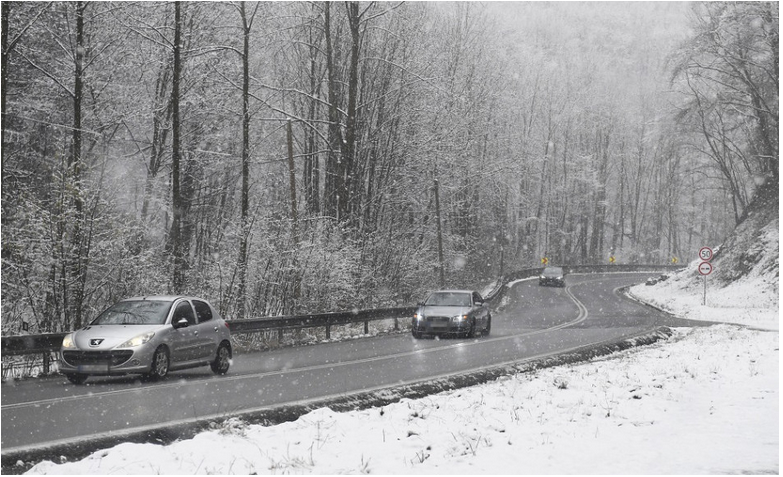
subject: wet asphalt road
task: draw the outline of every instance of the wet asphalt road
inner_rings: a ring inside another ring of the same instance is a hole
[[[144,383],[133,377],[107,378],[90,377],[86,385],[74,386],[61,376],[2,384],[2,455],[127,433],[142,432],[162,426],[221,418],[237,413],[260,411],[284,405],[300,404],[367,391],[420,382],[528,359],[566,352],[588,345],[634,335],[661,326],[688,326],[705,324],[680,320],[622,297],[617,288],[645,281],[648,273],[570,275],[567,288],[539,287],[535,279],[517,282],[499,303],[493,303],[491,335],[473,339],[414,339],[407,333],[239,355],[234,357],[232,367],[227,376],[214,376],[208,367],[174,373],[160,383]]]

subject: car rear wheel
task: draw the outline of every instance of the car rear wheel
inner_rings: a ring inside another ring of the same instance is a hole
[[[231,352],[229,345],[225,342],[222,342],[219,346],[217,350],[216,356],[214,361],[210,363],[210,367],[215,374],[223,375],[226,374],[230,366]]]
[[[82,384],[87,380],[88,376],[88,375],[83,374],[79,374],[69,373],[70,374],[66,374],[66,378],[72,383],[78,385]]]
[[[168,349],[164,346],[159,346],[154,353],[150,372],[145,376],[150,380],[157,380],[163,378],[168,374],[170,361],[169,360],[169,354]]]

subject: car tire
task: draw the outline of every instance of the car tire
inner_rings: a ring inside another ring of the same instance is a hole
[[[422,332],[413,330],[412,333],[413,338],[416,339],[421,339],[422,337]]]
[[[168,349],[164,346],[160,346],[156,350],[153,356],[150,372],[146,376],[147,379],[153,381],[161,379],[168,375],[170,362],[169,353]]]
[[[476,322],[475,317],[471,322],[471,324],[466,336],[468,337],[466,338],[474,338],[476,335]]]
[[[79,385],[83,384],[87,379],[88,375],[83,374],[79,374],[69,373],[65,375],[66,377],[72,384]]]
[[[487,324],[483,334],[486,336],[488,336],[490,335],[491,327],[491,321],[492,319],[491,314],[488,314],[487,319]]]
[[[218,347],[216,354],[215,360],[210,363],[210,367],[215,374],[224,375],[227,373],[230,366],[231,352],[230,345],[223,341]]]

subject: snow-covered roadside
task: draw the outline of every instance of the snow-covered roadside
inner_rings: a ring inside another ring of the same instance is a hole
[[[44,461],[31,469],[29,474],[281,474],[285,473],[466,474],[676,474],[779,473],[779,332],[764,331],[727,324],[704,328],[676,328],[672,338],[645,347],[628,350],[588,362],[507,377],[491,383],[366,410],[340,413],[321,408],[289,423],[266,427],[231,420],[220,428],[167,446],[128,443],[98,452],[78,462],[58,464]],[[662,306],[683,317],[732,322],[746,315],[754,327],[767,326],[777,330],[778,297],[754,308],[727,307],[708,300],[709,310],[701,310],[693,303],[693,292],[677,277],[658,286],[632,288],[637,298],[649,293]],[[735,292],[729,288],[715,293],[727,297]]]
[[[638,285],[630,289],[630,294],[641,301],[652,304],[676,316],[693,320],[714,321],[738,324],[766,330],[779,330],[779,293],[777,277],[761,276],[741,279],[727,287],[720,287],[713,278],[707,276],[706,305],[703,305],[704,297],[704,282],[702,277],[698,277],[697,273],[698,260],[688,265],[686,270],[652,286]]]
[[[725,260],[716,259],[714,272],[706,278],[706,306],[704,288],[705,281],[698,273],[699,260],[692,261],[684,270],[668,279],[653,286],[637,286],[630,288],[631,295],[681,317],[695,320],[716,321],[740,324],[760,329],[779,330],[779,234],[779,219],[771,221],[754,233],[747,231],[742,236],[751,243],[742,243],[743,247],[739,250],[723,250]],[[727,285],[720,285],[721,278],[738,273],[728,264],[742,262],[746,267],[751,260],[756,261],[747,272]],[[736,258],[741,253],[744,259]]]

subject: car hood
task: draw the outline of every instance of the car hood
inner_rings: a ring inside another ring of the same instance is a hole
[[[90,325],[73,333],[73,338],[75,343],[78,348],[82,350],[107,350],[115,347],[134,337],[150,331],[158,331],[165,327],[165,325]],[[91,340],[98,340],[102,340],[98,345],[91,345]]]
[[[423,306],[418,309],[425,316],[440,316],[449,317],[461,315],[469,313],[472,309],[471,307],[463,306]]]

